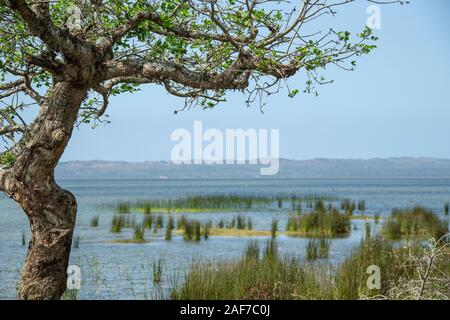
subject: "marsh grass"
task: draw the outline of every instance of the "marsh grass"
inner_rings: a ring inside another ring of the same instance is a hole
[[[142,224],[138,224],[134,226],[133,235],[133,241],[145,241],[145,237],[144,239],[145,233],[145,229]]]
[[[358,211],[363,212],[366,210],[366,205],[365,200],[360,200],[358,203],[357,207]]]
[[[352,214],[353,216],[354,211],[356,207],[356,206],[355,202],[354,202],[349,199],[345,199],[341,201],[341,210],[344,210],[344,213],[351,216]]]
[[[253,228],[253,222],[251,217],[246,218],[242,215],[236,215],[238,216],[234,216],[231,220],[221,219],[216,223],[216,228],[219,229],[231,229],[246,230],[244,229],[252,230]]]
[[[168,220],[166,228],[165,236],[165,240],[171,240],[172,238],[172,232],[175,227],[175,223],[172,215],[170,215],[168,219]]]
[[[365,222],[365,237],[366,239],[370,239],[371,237],[371,224],[369,222]]]
[[[152,275],[153,283],[156,284],[160,284],[162,280],[163,272],[163,262],[161,258],[160,257],[157,261],[153,260],[152,267]]]
[[[251,242],[240,258],[234,260],[220,261],[214,264],[209,262],[194,262],[182,283],[175,285],[171,293],[171,298],[187,300],[196,299],[240,300],[251,299],[255,300],[300,299],[354,299],[383,297],[389,298],[396,287],[400,287],[404,280],[413,277],[417,277],[417,266],[411,264],[409,258],[411,254],[422,255],[422,246],[417,242],[410,243],[408,247],[399,247],[386,240],[377,237],[363,240],[360,244],[344,262],[337,266],[326,263],[317,263],[311,264],[292,258],[282,256],[276,252],[276,242],[271,240],[263,251],[271,253],[260,256],[258,243]],[[380,289],[369,289],[367,285],[368,275],[367,268],[374,265],[382,269]],[[434,266],[432,270],[432,277],[439,277],[443,280],[448,279],[450,270],[448,258],[441,258]],[[433,288],[426,287],[427,292],[432,293]],[[443,292],[450,299],[450,292]],[[415,298],[407,295],[403,298]]]
[[[278,229],[278,221],[277,219],[273,219],[271,225],[271,237],[274,238],[276,237]]]
[[[318,239],[310,239],[307,244],[306,249],[306,256],[307,260],[326,259],[328,258],[330,249],[330,244],[331,244],[330,240],[323,237],[322,237]]]
[[[301,207],[302,201],[312,204],[318,200],[326,200],[335,201],[335,197],[324,195],[315,195],[315,194],[303,196],[291,195],[257,196],[251,195],[247,196],[228,194],[230,195],[217,195],[193,196],[180,198],[159,200],[160,199],[132,202],[124,201],[115,203],[113,207],[117,213],[121,213],[140,212],[148,214],[152,213],[186,213],[224,211],[232,210],[235,211],[242,211],[266,209],[279,209],[296,208]]]
[[[299,235],[311,237],[331,236],[332,237],[346,235],[351,231],[350,215],[346,214],[342,214],[336,209],[334,208],[330,211],[321,210],[319,211],[315,211],[305,214],[292,214],[288,219],[286,230],[288,234]]]
[[[128,202],[121,202],[116,205],[116,212],[122,214],[127,214],[131,212],[131,204]]]
[[[148,229],[152,229],[153,221],[153,215],[151,214],[146,214],[143,219],[142,224],[144,228]]]
[[[415,207],[411,209],[394,209],[390,217],[384,222],[382,230],[383,236],[389,239],[397,240],[404,239],[427,239],[432,238],[439,239],[448,232],[448,225],[446,221],[440,219],[438,215],[434,214],[432,211],[422,207]]]
[[[112,217],[110,228],[110,232],[115,233],[119,233],[121,232],[123,228],[134,228],[137,224],[136,219],[134,215],[127,215],[117,214]]]
[[[99,216],[97,215],[95,216],[93,216],[90,221],[90,226],[93,227],[98,227],[99,223]]]

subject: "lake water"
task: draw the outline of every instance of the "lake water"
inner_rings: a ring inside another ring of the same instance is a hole
[[[75,194],[78,200],[79,208],[75,237],[79,237],[79,247],[72,249],[70,264],[81,267],[82,282],[78,298],[84,299],[147,299],[161,297],[161,292],[167,293],[174,283],[181,280],[192,261],[228,259],[241,255],[251,238],[214,237],[198,242],[185,242],[181,236],[174,236],[171,241],[165,241],[163,233],[154,234],[150,231],[145,234],[150,242],[142,244],[127,244],[111,243],[112,239],[130,239],[133,231],[126,229],[117,235],[109,232],[113,210],[98,209],[103,205],[122,200],[128,201],[155,198],[171,198],[193,195],[228,194],[273,196],[279,194],[304,196],[314,194],[366,201],[366,214],[379,213],[383,216],[389,215],[393,207],[426,206],[442,216],[445,202],[450,201],[450,179],[310,179],[200,180],[169,180],[60,180],[60,184]],[[0,194],[0,299],[10,299],[15,297],[21,267],[26,255],[26,246],[22,246],[22,232],[29,241],[28,221],[20,209],[9,199]],[[364,236],[364,220],[352,220],[353,230],[348,237],[332,240],[329,260],[334,263],[342,261],[360,241]],[[252,218],[254,229],[269,230],[273,218],[278,219],[280,231],[285,229],[288,213],[273,210],[265,212],[245,212],[241,214]],[[280,236],[278,240],[280,253],[303,258],[308,239]],[[200,220],[216,222],[222,218],[230,219],[237,213],[229,212],[186,214]],[[160,259],[163,264],[163,281],[158,285],[152,285],[152,264]],[[99,228],[90,227],[90,219],[96,215],[100,216]],[[254,238],[263,245],[267,238]],[[137,214],[135,219],[140,220],[142,215]],[[375,232],[379,226],[373,225]]]

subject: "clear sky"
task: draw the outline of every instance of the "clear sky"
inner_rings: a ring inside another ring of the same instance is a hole
[[[161,86],[147,85],[139,93],[123,95],[112,99],[109,112],[112,123],[93,130],[87,125],[75,131],[62,160],[123,160],[127,161],[168,160],[174,143],[170,141],[171,132],[179,127],[193,130],[193,120],[202,120],[205,128],[268,128],[280,129],[280,157],[293,159],[325,158],[363,158],[409,156],[450,158],[450,0],[412,0],[409,5],[381,6],[381,29],[375,32],[379,36],[378,49],[359,60],[357,70],[350,72],[329,68],[326,77],[334,79],[335,83],[321,88],[319,97],[301,94],[291,100],[285,91],[269,99],[262,115],[258,107],[246,108],[245,97],[239,94],[228,94],[229,101],[220,105],[214,110],[203,111],[199,109],[185,111],[174,115],[173,111],[182,105],[182,101],[165,93]],[[362,31],[367,19],[366,10],[369,4],[363,0],[338,11],[338,16],[331,21],[336,30]],[[305,82],[300,74],[289,81],[292,87],[298,87]]]

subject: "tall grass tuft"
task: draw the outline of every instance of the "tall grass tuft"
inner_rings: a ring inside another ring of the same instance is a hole
[[[319,252],[319,245],[317,240],[315,239],[310,239],[307,244],[306,249],[306,256],[307,260],[315,260],[318,258]]]
[[[328,236],[332,237],[349,234],[351,228],[350,215],[346,214],[342,214],[336,209],[334,208],[330,211],[315,211],[305,214],[296,214],[292,215],[288,218],[287,231],[300,234],[300,235],[312,237]]]
[[[264,249],[264,256],[263,254],[264,259],[270,259],[268,258],[276,259],[278,256],[278,244],[274,237],[269,240],[267,240]]]
[[[113,216],[111,224],[110,231],[114,233],[120,233],[125,226],[126,224],[125,218],[124,216],[120,216],[114,215],[116,216]]]
[[[170,215],[168,219],[168,220],[166,228],[165,236],[165,240],[171,240],[172,236],[172,231],[175,227],[175,223],[172,215]]]
[[[134,226],[133,239],[135,241],[144,241],[145,229],[142,224],[138,224]]]
[[[204,233],[204,238],[205,240],[209,239],[210,229],[212,224],[211,222],[207,222],[207,224],[206,222],[203,229]]]
[[[277,219],[273,219],[271,225],[271,237],[274,238],[276,237],[278,229],[278,221]]]
[[[198,221],[194,221],[194,240],[196,241],[200,241],[201,239],[201,223]]]
[[[253,240],[248,245],[245,250],[244,257],[247,259],[259,259],[260,251],[259,245],[257,241]]]
[[[161,258],[160,257],[157,261],[153,260],[152,267],[153,282],[154,284],[158,284],[161,283],[163,274],[163,262]]]
[[[90,226],[93,227],[98,227],[99,223],[99,216],[97,215],[95,216],[93,216],[90,221]]]
[[[366,205],[365,200],[362,200],[358,202],[358,207],[357,205],[358,211],[364,212],[366,209]]]
[[[383,226],[382,233],[386,238],[395,240],[406,239],[427,239],[432,238],[439,239],[448,232],[448,225],[446,221],[442,220],[430,210],[420,207],[415,207],[411,209],[394,209],[390,217],[385,222]]]
[[[365,222],[365,237],[366,239],[370,239],[371,237],[371,226],[369,222]]]
[[[152,214],[146,214],[143,219],[142,223],[143,227],[147,229],[151,229],[153,224],[153,218]]]
[[[116,206],[116,212],[122,214],[127,214],[131,212],[131,206],[129,202],[119,202]]]

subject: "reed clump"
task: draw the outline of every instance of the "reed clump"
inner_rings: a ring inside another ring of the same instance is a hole
[[[136,224],[136,220],[134,216],[124,215],[114,215],[111,222],[110,231],[113,233],[119,233],[121,232],[123,228],[132,228],[137,225]]]
[[[246,218],[242,215],[236,215],[238,216],[234,216],[231,220],[220,219],[218,223],[217,221],[216,228],[219,229],[226,229],[251,230],[253,229],[253,222],[251,217]]]
[[[307,244],[306,249],[306,256],[307,260],[326,259],[328,258],[330,249],[330,245],[331,243],[329,239],[322,237],[318,239],[310,239]]]
[[[350,215],[341,213],[336,209],[334,208],[330,211],[323,210],[319,211],[315,211],[305,214],[294,214],[289,217],[288,220],[286,229],[288,233],[296,234],[304,236],[313,237],[327,236],[332,237],[340,236],[348,234],[351,230]]]
[[[95,216],[93,216],[90,221],[90,226],[93,227],[98,227],[99,223],[99,216],[97,215]]]
[[[394,209],[391,214],[391,216],[387,219],[383,225],[382,232],[384,237],[394,240],[407,239],[428,239],[432,237],[436,239],[440,238],[448,232],[448,225],[446,221],[439,218],[439,216],[432,212],[432,211],[422,207],[415,207],[411,209]]]
[[[141,242],[145,241],[144,237],[145,233],[145,229],[142,224],[138,224],[134,226],[133,235],[133,241],[139,242],[143,241]]]

